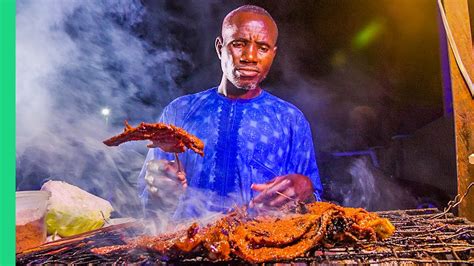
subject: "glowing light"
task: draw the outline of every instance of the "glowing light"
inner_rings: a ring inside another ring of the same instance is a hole
[[[365,47],[375,40],[379,35],[382,31],[384,27],[383,23],[379,20],[374,20],[368,24],[361,30],[356,34],[352,41],[352,44],[353,48],[357,49],[361,49]]]
[[[104,116],[109,116],[110,114],[110,109],[108,108],[104,108],[101,110],[101,114]]]

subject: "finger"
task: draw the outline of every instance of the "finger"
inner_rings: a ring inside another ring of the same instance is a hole
[[[178,163],[175,161],[169,161],[164,169],[167,173],[169,173],[173,175],[180,175],[182,176],[178,177],[180,180],[184,178],[185,178],[186,175],[184,171],[178,167]]]
[[[145,179],[147,185],[152,185],[154,181],[154,180],[153,176],[149,175],[147,175],[146,174]]]
[[[253,200],[254,199],[250,200],[249,205],[248,203],[249,207],[250,208],[254,208],[255,206],[255,204]]]
[[[256,191],[261,192],[269,188],[270,188],[271,184],[252,184],[251,187],[251,189]]]
[[[177,176],[179,181],[180,181],[183,187],[186,188],[187,186],[187,181],[186,176],[184,172],[178,172]]]
[[[283,205],[289,201],[291,200],[287,199],[289,198],[279,195],[277,197],[270,201],[268,205],[272,207],[279,207]]]
[[[269,206],[275,207],[279,207],[290,201],[291,201],[295,200],[293,198],[295,195],[294,189],[291,187],[290,187],[280,194],[277,193],[278,197],[272,200],[269,204]]]
[[[177,161],[173,160],[174,161],[170,161],[169,164],[169,165],[174,172],[184,172],[182,171],[178,171],[180,168]],[[181,168],[182,170],[182,164],[180,164]]]
[[[174,180],[182,185],[182,187],[187,187],[187,184],[186,173],[182,171],[178,172],[177,173],[176,166],[172,164],[174,164],[174,162],[171,162],[167,164],[165,170],[166,177],[167,177],[172,180]]]
[[[152,194],[153,195],[157,195],[158,191],[158,188],[154,186],[148,185],[147,184],[147,188],[148,192]]]
[[[280,192],[284,191],[290,187],[291,187],[291,181],[289,180],[282,180],[284,181],[275,184],[266,191],[268,192],[266,192],[268,196],[272,196],[277,195],[276,193],[277,191]]]
[[[171,161],[167,162],[164,166],[164,171],[169,174],[176,175],[177,175],[178,171],[177,170],[176,163],[174,161]]]
[[[187,187],[187,180],[185,179],[183,180],[178,180],[182,187]]]
[[[157,148],[158,147],[156,143],[152,142],[152,143],[147,144],[147,148]]]
[[[162,170],[165,175],[169,177],[174,179],[178,179],[177,176],[179,173],[176,166],[174,162],[165,162],[167,163],[163,165]]]
[[[252,207],[256,204],[262,203],[267,195],[265,193],[267,192],[265,191],[263,192],[262,192],[258,195],[252,199],[251,203],[251,207]]]
[[[261,192],[271,187],[274,183],[278,181],[278,178],[275,178],[265,183],[261,184],[255,184],[255,183],[251,185],[251,189],[257,191]]]
[[[268,202],[270,198],[275,197],[275,195],[274,195],[276,191],[283,191],[286,189],[287,189],[289,181],[288,180],[285,182],[281,182],[272,186],[268,189],[262,192],[253,199],[253,201],[255,204],[259,203],[263,203]]]
[[[186,176],[184,172],[178,172],[177,175],[176,175],[179,181],[186,181]]]

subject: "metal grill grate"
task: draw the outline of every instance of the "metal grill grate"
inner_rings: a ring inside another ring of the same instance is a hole
[[[364,263],[381,263],[396,262],[401,263],[405,262],[422,263],[474,263],[474,224],[466,219],[457,217],[450,213],[445,214],[440,217],[436,218],[440,212],[436,209],[417,209],[415,210],[399,210],[395,211],[377,212],[382,217],[387,218],[394,224],[397,229],[394,235],[385,241],[375,242],[361,242],[355,247],[324,249],[318,249],[304,258],[298,258],[297,261]]]
[[[303,257],[296,258],[290,262],[299,262],[311,265],[315,263],[420,263],[474,263],[474,224],[464,218],[456,217],[450,213],[445,214],[436,209],[418,209],[414,210],[402,210],[378,212],[381,217],[387,218],[394,224],[397,229],[394,235],[385,241],[375,242],[364,241],[349,247],[340,247],[328,249],[318,248],[308,253]],[[17,265],[40,264],[47,263],[54,264],[58,263],[77,264],[97,264],[101,263],[114,264],[124,264],[135,263],[142,264],[161,262],[151,253],[141,251],[136,253],[130,252],[116,253],[112,256],[100,256],[90,252],[91,248],[109,245],[124,244],[122,238],[139,234],[139,229],[131,224],[112,227],[53,244],[43,246],[40,250],[17,255]],[[183,259],[179,263],[192,264],[209,264],[208,259],[198,257]],[[233,260],[224,264],[242,264],[241,260]]]

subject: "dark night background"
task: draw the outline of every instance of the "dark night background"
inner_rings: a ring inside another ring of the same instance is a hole
[[[326,199],[346,205],[367,207],[371,210],[444,205],[456,190],[452,121],[449,105],[443,101],[442,50],[436,0],[413,0],[223,1],[159,1],[143,0],[93,3],[89,1],[77,2],[72,6],[60,5],[51,11],[53,19],[41,17],[45,10],[32,1],[19,1],[17,8],[17,49],[18,79],[27,83],[20,82],[17,89],[17,190],[38,189],[43,181],[49,178],[66,180],[114,202],[120,214],[128,215],[139,202],[131,199],[135,194],[136,179],[146,152],[143,143],[128,145],[112,151],[101,146],[100,140],[119,132],[125,118],[132,124],[156,119],[165,105],[178,96],[203,90],[218,84],[221,76],[220,66],[214,50],[214,41],[220,30],[221,21],[229,11],[243,4],[256,4],[268,10],[279,26],[278,54],[264,87],[274,94],[298,106],[311,122]],[[47,108],[21,105],[22,100],[30,103],[38,99],[29,99],[40,90],[48,91]],[[49,121],[49,128],[33,133],[27,130],[33,122]],[[105,124],[99,113],[105,105],[113,111]],[[39,121],[30,121],[35,110],[41,113]],[[61,55],[37,59],[38,53]],[[29,60],[43,63],[37,68],[29,65]],[[47,33],[44,38],[34,34],[43,31]],[[45,70],[44,65],[51,66],[51,73]],[[49,145],[37,144],[46,139]],[[33,91],[31,84],[39,87]],[[31,26],[33,20],[39,25]]]

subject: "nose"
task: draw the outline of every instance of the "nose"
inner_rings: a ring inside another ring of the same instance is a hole
[[[240,61],[246,63],[256,63],[257,61],[257,48],[255,44],[251,43],[250,44],[245,46],[243,50],[242,55]]]

